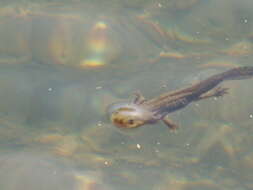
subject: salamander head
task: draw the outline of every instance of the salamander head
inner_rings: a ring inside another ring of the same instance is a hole
[[[143,108],[133,103],[130,103],[122,102],[120,103],[116,103],[109,106],[108,111],[110,115],[110,119],[112,123],[116,126],[120,128],[134,128],[139,127],[145,124],[150,122],[152,119],[150,112],[147,111]]]

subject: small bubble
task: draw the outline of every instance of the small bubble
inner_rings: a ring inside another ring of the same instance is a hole
[[[102,126],[102,122],[100,120],[97,124],[97,126],[101,127]]]
[[[139,149],[142,147],[140,146],[142,145],[138,144],[135,146]]]
[[[158,3],[158,7],[161,8],[162,6],[162,4],[160,3]]]
[[[251,114],[248,116],[251,118],[253,118],[253,115]]]
[[[50,86],[50,88],[48,88],[48,92],[51,92],[53,90]]]
[[[94,89],[98,90],[102,89],[102,86],[98,86]]]
[[[160,87],[164,89],[165,88],[167,88],[167,86],[168,85],[164,84]]]
[[[103,163],[106,165],[108,165],[108,162],[106,161]]]
[[[244,23],[248,23],[248,19],[244,19]]]
[[[160,145],[160,142],[155,143],[158,145]]]

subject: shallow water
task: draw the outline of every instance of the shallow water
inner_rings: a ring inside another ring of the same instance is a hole
[[[193,103],[184,109],[171,114],[171,118],[181,126],[176,132],[172,132],[161,123],[141,127],[137,129],[125,130],[118,129],[110,123],[106,110],[107,105],[120,100],[132,100],[134,92],[139,90],[147,98],[154,97],[164,92],[187,86],[212,75],[237,66],[252,65],[253,52],[252,39],[253,2],[249,0],[238,1],[234,0],[210,0],[132,1],[128,3],[114,0],[105,2],[88,1],[57,1],[49,3],[43,1],[1,2],[0,7],[0,163],[0,189],[7,190],[51,190],[59,189],[88,190],[140,189],[163,190],[215,189],[248,190],[253,188],[253,155],[252,151],[253,139],[252,79],[227,82],[221,85],[229,88],[229,94],[223,97]]]

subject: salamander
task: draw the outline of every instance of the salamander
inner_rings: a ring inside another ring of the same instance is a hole
[[[146,99],[140,92],[135,93],[135,98],[130,102],[120,102],[114,103],[108,107],[108,110],[110,117],[111,122],[116,126],[120,128],[134,128],[142,126],[146,124],[152,124],[157,122],[160,120],[164,122],[170,129],[175,129],[179,126],[169,119],[168,114],[176,111],[185,107],[191,103],[201,100],[213,97],[220,97],[228,93],[228,88],[221,87],[217,86],[222,82],[228,80],[236,80],[245,79],[253,77],[253,66],[245,66],[243,67],[237,67],[221,73],[213,75],[212,76],[189,87],[165,93],[156,97],[150,99]]]

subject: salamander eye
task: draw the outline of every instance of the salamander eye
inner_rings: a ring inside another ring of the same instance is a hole
[[[134,120],[133,119],[129,119],[131,120],[128,120],[128,122],[130,125],[134,124]]]

